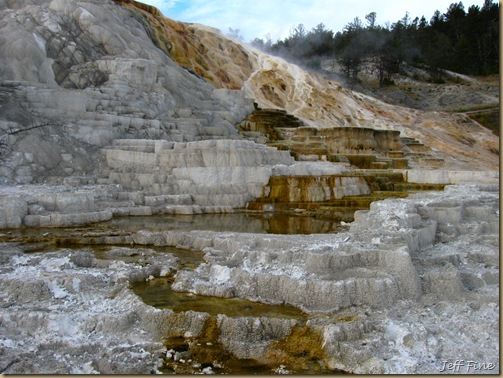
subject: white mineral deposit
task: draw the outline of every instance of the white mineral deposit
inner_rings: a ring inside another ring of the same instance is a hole
[[[332,373],[380,374],[499,373],[499,137],[465,115],[415,109],[389,104],[223,36],[213,28],[165,19],[156,8],[129,0],[0,0],[0,374],[143,374],[158,373],[207,374],[255,372],[269,374]],[[235,219],[249,219],[253,226],[240,226]]]

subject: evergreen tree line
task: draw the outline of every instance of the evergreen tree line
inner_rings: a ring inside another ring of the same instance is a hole
[[[437,10],[428,22],[424,17],[411,19],[408,13],[400,20],[384,27],[376,24],[377,14],[372,12],[365,16],[365,22],[357,17],[345,26],[343,31],[335,33],[327,28],[321,23],[310,31],[306,30],[303,24],[297,25],[286,39],[272,43],[270,38],[253,40],[251,44],[271,54],[280,56],[309,68],[320,69],[322,59],[335,59],[349,78],[356,81],[364,66],[372,67],[382,86],[391,83],[391,74],[399,72],[403,63],[426,68],[430,71],[432,79],[440,83],[445,69],[465,74],[480,75],[499,73],[499,2],[495,3],[491,0],[485,0],[483,7],[473,5],[466,10],[461,2],[451,4],[443,15]]]

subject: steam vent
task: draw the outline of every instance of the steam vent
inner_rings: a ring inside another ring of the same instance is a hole
[[[460,373],[499,373],[499,140],[493,132],[461,112],[417,109],[392,104],[351,89],[342,81],[301,67],[228,38],[214,28],[167,19],[157,8],[131,0],[0,0],[0,374],[283,374],[438,374],[457,364]],[[490,88],[471,78],[458,76],[457,91]],[[430,95],[449,87],[428,83]]]

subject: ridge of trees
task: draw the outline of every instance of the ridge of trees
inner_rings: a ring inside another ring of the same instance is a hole
[[[268,35],[265,40],[256,38],[250,43],[254,46],[271,54],[281,56],[289,60],[309,68],[317,69],[321,68],[321,59],[335,59],[340,65],[344,73],[352,80],[356,81],[364,65],[370,65],[378,78],[381,86],[391,83],[391,75],[399,72],[401,64],[405,62],[412,65],[427,68],[433,81],[441,82],[445,70],[474,75],[487,75],[499,72],[499,2],[495,3],[491,0],[485,0],[483,6],[472,5],[466,11],[462,2],[452,3],[444,14],[437,10],[428,22],[424,17],[411,19],[408,12],[403,18],[392,24],[387,23],[385,27],[376,25],[377,14],[372,12],[365,16],[365,22],[357,17],[347,24],[341,32],[334,33],[321,23],[308,32],[302,23],[293,28],[288,38],[273,43]]]

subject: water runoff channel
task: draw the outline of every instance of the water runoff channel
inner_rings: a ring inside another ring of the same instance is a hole
[[[114,253],[113,249],[124,245],[83,244],[79,242],[79,235],[83,236],[91,232],[112,233],[116,232],[159,231],[177,230],[181,231],[198,230],[208,230],[220,232],[295,234],[336,233],[346,228],[339,220],[324,220],[285,214],[253,214],[236,212],[227,214],[174,215],[114,218],[110,221],[86,227],[40,229],[24,228],[12,230],[0,234],[0,242],[13,242],[23,246],[25,253],[38,253],[53,252],[65,249],[92,250],[96,258],[121,260],[133,264],[142,264],[142,253],[135,254],[134,249],[145,249],[146,246],[136,247],[127,246],[132,252],[125,255]],[[214,317],[221,314],[231,317],[269,317],[295,320],[299,331],[283,342],[291,344],[285,348],[302,348],[301,344],[312,345],[314,349],[319,349],[316,339],[317,335],[310,334],[306,327],[307,315],[297,308],[289,305],[270,305],[237,298],[220,298],[173,291],[170,287],[174,280],[175,272],[170,275],[132,284],[131,289],[148,305],[162,309],[168,308],[176,312],[191,311],[207,313]],[[188,364],[179,357],[178,361],[172,357],[188,355],[187,341],[182,337],[167,338],[164,343],[172,356],[166,359],[161,371],[167,374],[191,374],[203,371],[209,367],[211,372],[226,374],[271,374],[285,372],[296,374],[336,374],[340,372],[327,369],[318,358],[316,351],[312,351],[310,356],[303,352],[303,362],[293,369],[285,366],[288,370],[281,371],[283,366],[279,362],[274,364],[266,364],[253,360],[238,359],[225,349],[218,341],[215,322],[212,330],[206,330],[199,337],[198,348],[192,348],[190,361],[202,361],[194,365]],[[204,252],[169,247],[147,246],[155,255],[171,254],[179,259],[178,269],[194,269],[204,262]]]

